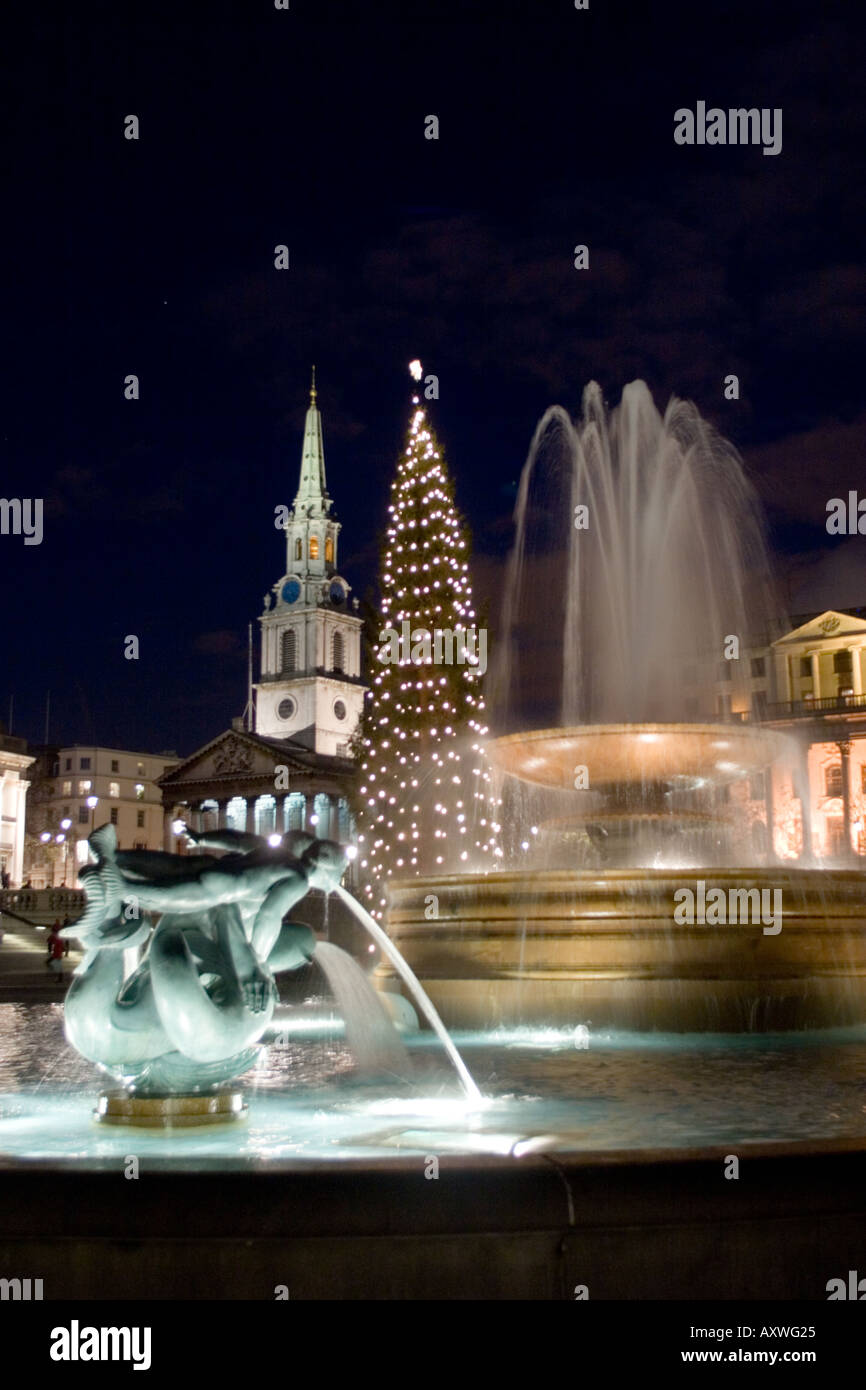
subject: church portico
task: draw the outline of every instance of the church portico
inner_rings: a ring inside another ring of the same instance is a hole
[[[174,826],[180,821],[196,832],[226,828],[265,836],[303,829],[320,838],[350,839],[352,832],[349,799],[353,768],[347,759],[329,759],[304,748],[232,729],[181,763],[161,780],[165,828],[169,849],[184,853]]]

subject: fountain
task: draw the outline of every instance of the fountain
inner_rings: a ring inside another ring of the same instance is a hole
[[[756,502],[737,458],[690,407],[674,403],[662,418],[639,382],[609,418],[592,387],[579,426],[556,408],[540,422],[521,481],[493,703],[501,734],[489,748],[502,780],[503,859],[498,870],[392,882],[387,934],[342,887],[342,847],[291,834],[277,847],[226,830],[198,836],[197,853],[181,857],[117,851],[108,826],[93,836],[98,864],[83,876],[89,907],[71,931],[86,948],[64,1006],[30,1002],[0,1005],[0,1170],[5,1196],[0,1273],[37,1277],[47,1299],[382,1298],[825,1299],[828,1279],[862,1267],[863,1080],[866,1075],[864,875],[776,862],[742,835],[736,789],[788,752],[783,737],[692,704],[738,639],[769,622],[775,604]],[[328,892],[356,917],[381,955],[372,984],[355,960],[287,916],[310,889]],[[749,1181],[725,1182],[741,1160]],[[108,1074],[110,1083],[93,1114],[93,1095]],[[745,663],[731,661],[731,692]]]
[[[699,709],[723,671],[732,695],[746,688],[749,636],[771,632],[777,607],[759,506],[736,452],[688,404],[673,400],[662,417],[642,381],[626,386],[620,406],[608,415],[596,384],[588,386],[579,423],[555,406],[538,425],[521,479],[515,513],[517,539],[508,564],[498,656],[492,670],[493,720],[518,729],[491,741],[487,752],[504,779],[502,822],[511,829],[521,867],[471,875],[441,875],[390,884],[389,929],[451,1027],[517,1025],[734,1032],[866,1023],[866,948],[863,873],[820,871],[757,853],[738,825],[736,787],[794,752],[782,734],[742,722],[710,720]],[[740,911],[684,921],[676,909],[686,896],[710,890]],[[546,683],[559,694],[555,727],[536,727],[540,694]],[[767,893],[780,894],[781,920],[771,928],[754,909]],[[383,962],[379,981],[392,989],[394,972]],[[425,912],[432,893],[438,905],[435,921]]]

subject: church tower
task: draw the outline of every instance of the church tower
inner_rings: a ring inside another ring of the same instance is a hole
[[[358,600],[349,600],[350,586],[337,570],[339,523],[334,517],[326,483],[322,430],[314,372],[306,417],[298,491],[286,522],[286,571],[265,597],[265,609],[261,616],[260,679],[256,687],[255,732],[263,737],[290,739],[324,755],[349,757],[349,741],[360,719],[365,689],[361,675],[361,619],[357,614]]]

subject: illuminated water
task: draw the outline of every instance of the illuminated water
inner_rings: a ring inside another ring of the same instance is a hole
[[[371,915],[344,887],[338,886],[333,892],[365,928],[375,942],[391,961],[400,976],[407,985],[416,1004],[438,1038],[456,1071],[468,1101],[476,1104],[480,1099],[480,1094],[476,1085],[427,993],[393,942]]]
[[[715,683],[728,635],[764,634],[781,615],[770,564],[760,503],[737,452],[690,403],[673,398],[662,415],[643,380],[626,385],[619,405],[609,410],[596,382],[586,386],[581,417],[574,422],[561,406],[549,407],[538,424],[521,477],[515,509],[515,543],[508,562],[500,637],[495,645],[488,696],[494,722],[499,728],[543,726],[694,720],[691,682]],[[748,662],[730,661],[731,695],[748,689]],[[542,690],[560,697],[541,717],[537,707]]]
[[[244,1079],[250,1119],[243,1125],[169,1134],[134,1131],[133,1149],[142,1161],[163,1167],[255,1167],[279,1160],[310,1162],[428,1156],[615,1151],[724,1145],[732,1147],[770,1141],[813,1141],[866,1136],[866,1030],[740,1037],[606,1034],[585,1038],[568,1032],[536,1030],[456,1035],[455,1039],[484,1096],[480,1106],[467,1102],[437,1041],[426,1034],[407,1039],[413,1079],[361,1084],[339,1029],[320,1015],[289,1035],[288,1045],[268,1048],[263,1064]],[[131,1151],[131,1131],[96,1126],[90,1116],[104,1077],[65,1043],[60,1004],[0,1006],[0,1160],[44,1159],[85,1167],[115,1164]]]

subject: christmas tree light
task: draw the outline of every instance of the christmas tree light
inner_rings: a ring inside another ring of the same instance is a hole
[[[468,546],[455,505],[453,487],[437,439],[418,396],[414,394],[406,446],[392,483],[388,523],[380,576],[379,630],[357,750],[361,768],[357,808],[360,873],[370,912],[381,918],[386,906],[385,884],[389,878],[494,867],[498,856],[496,806],[481,742],[486,733],[478,632],[468,565]],[[409,365],[414,380],[421,380],[421,363]],[[453,645],[435,637],[451,632]]]

